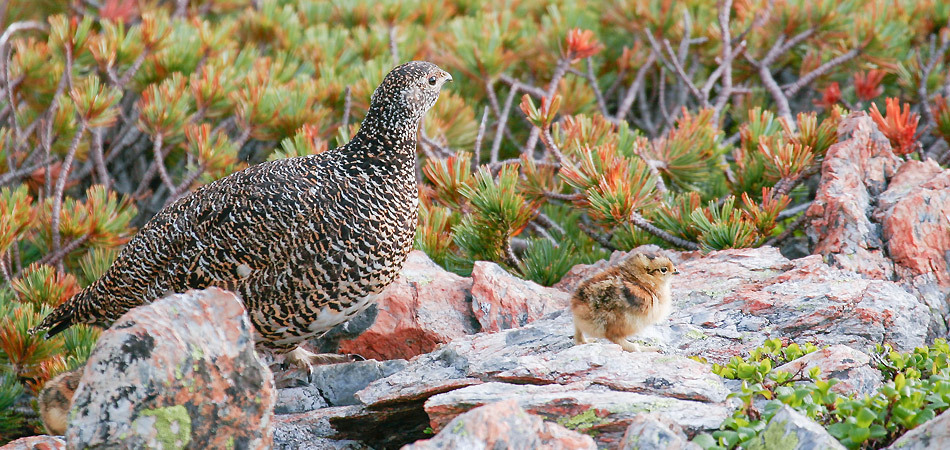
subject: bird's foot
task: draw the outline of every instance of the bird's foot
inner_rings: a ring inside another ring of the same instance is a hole
[[[284,385],[278,387],[288,387],[293,385],[306,384],[310,384],[313,380],[314,366],[360,361],[365,360],[362,356],[354,354],[316,353],[311,352],[301,347],[297,348],[285,354],[282,362],[276,363],[270,366],[273,372],[284,372],[277,383]],[[299,376],[305,374],[307,375],[305,380]]]
[[[287,363],[301,369],[306,368],[312,372],[312,366],[319,365],[332,364],[364,360],[366,359],[358,355],[347,354],[325,353],[316,354],[309,351],[302,347],[298,347],[287,354],[285,361]]]
[[[575,328],[574,340],[575,344],[575,345],[579,345],[586,344],[587,342],[582,331],[578,328]]]
[[[621,346],[624,351],[633,352],[660,352],[659,348],[654,347],[650,346],[643,346],[637,343],[631,342],[625,339],[621,339],[614,342]]]

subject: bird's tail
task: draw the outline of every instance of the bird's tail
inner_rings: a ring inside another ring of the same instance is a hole
[[[94,284],[87,287],[54,309],[51,313],[47,315],[39,325],[29,330],[30,335],[34,335],[46,330],[46,337],[49,338],[63,331],[76,323],[90,322],[93,317],[85,318],[95,305],[93,304],[95,296],[93,292]]]

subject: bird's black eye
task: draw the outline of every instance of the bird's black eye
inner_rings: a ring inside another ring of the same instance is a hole
[[[669,270],[665,267],[663,267],[659,270],[663,273],[665,273]]]
[[[437,79],[435,76],[431,76],[428,78],[428,82],[431,86],[435,86],[437,81]]]

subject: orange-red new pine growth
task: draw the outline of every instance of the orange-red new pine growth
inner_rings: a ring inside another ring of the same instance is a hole
[[[853,82],[856,95],[860,100],[867,101],[874,99],[883,93],[883,88],[880,84],[886,74],[885,70],[873,69],[865,73],[859,72],[855,73]]]
[[[593,31],[589,30],[583,30],[579,28],[575,28],[570,30],[566,39],[567,51],[567,58],[573,62],[595,55],[603,49],[603,45],[596,40]]]
[[[841,91],[838,82],[833,82],[822,91],[822,97],[818,100],[814,100],[814,105],[827,109],[829,109],[841,100]]]
[[[126,24],[130,24],[139,12],[135,0],[105,0],[99,11],[100,18],[108,19],[114,22],[122,21]]]
[[[913,151],[916,147],[916,141],[915,137],[920,115],[910,112],[910,105],[905,103],[903,111],[897,98],[890,97],[885,100],[886,106],[886,119],[880,112],[875,103],[871,105],[870,115],[882,132],[891,142],[894,152],[899,155],[905,155]]]

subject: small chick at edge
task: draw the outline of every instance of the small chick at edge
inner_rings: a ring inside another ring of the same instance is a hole
[[[72,400],[83,372],[83,367],[74,370],[62,373],[48,381],[38,395],[37,402],[41,421],[50,435],[64,436],[68,422],[68,414],[72,404]]]
[[[586,280],[579,285],[571,300],[571,306],[575,327],[575,344],[587,343],[585,336],[607,339],[619,345],[626,351],[658,351],[651,347],[645,347],[629,342],[626,338],[667,317],[672,309],[671,284],[673,275],[678,274],[672,261],[668,257],[638,253],[626,259],[619,265],[603,271]]]

